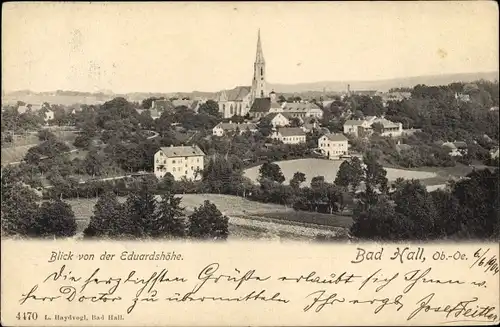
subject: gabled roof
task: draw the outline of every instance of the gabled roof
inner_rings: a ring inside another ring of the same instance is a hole
[[[160,149],[164,154],[166,156],[170,158],[175,157],[180,157],[199,156],[203,156],[205,155],[201,149],[196,145],[192,146],[185,146],[165,147],[161,147]]]
[[[295,127],[292,127],[288,128],[281,128],[276,132],[278,133],[285,137],[292,136],[304,136],[307,134],[300,128]]]
[[[280,115],[287,119],[289,119],[281,113],[279,112],[273,112],[275,113],[271,113],[265,116],[266,119],[273,120],[276,116]]]
[[[242,101],[251,91],[251,87],[249,86],[239,86],[234,88],[235,89],[221,91],[217,96],[217,100],[220,101],[224,94],[226,98],[226,101]]]
[[[256,98],[253,103],[250,109],[250,112],[269,112],[269,110],[271,107],[271,99],[269,98]]]
[[[328,140],[333,141],[339,142],[340,141],[348,141],[348,138],[343,135],[344,134],[336,133],[329,133],[331,134],[326,134],[322,137],[326,137]]]
[[[346,120],[344,124],[345,125],[359,126],[364,125],[362,124],[366,121],[362,120]]]
[[[290,103],[285,103],[283,106],[283,111],[286,112],[304,112],[315,109],[320,110],[319,106],[314,103],[306,102],[292,102]]]

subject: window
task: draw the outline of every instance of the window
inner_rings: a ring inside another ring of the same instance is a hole
[[[191,170],[194,170],[194,168],[195,167],[191,166]]]
[[[175,166],[174,168],[173,166],[173,172],[177,171],[176,170]]]
[[[185,174],[186,176],[188,172],[188,171],[186,169]]]
[[[166,164],[166,160],[163,160],[163,164]]]
[[[175,164],[177,162],[174,160],[172,160],[172,163]]]
[[[163,156],[163,152],[160,152],[160,156]]]
[[[159,163],[159,159],[158,160],[157,158],[156,163]]]
[[[261,66],[260,72],[261,76],[265,73],[263,73],[263,69]]]
[[[199,163],[199,158],[197,158],[197,162]]]

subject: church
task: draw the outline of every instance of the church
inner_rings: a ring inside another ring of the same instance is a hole
[[[219,112],[223,113],[223,118],[230,118],[235,115],[242,116],[248,115],[252,118],[261,118],[273,113],[281,113],[288,119],[296,118],[301,120],[312,117],[313,118],[321,119],[323,115],[323,110],[314,103],[302,101],[301,102],[279,103],[277,101],[276,93],[272,91],[268,93],[266,87],[266,65],[263,53],[260,35],[260,29],[258,33],[257,47],[252,84],[251,86],[239,86],[233,89],[221,92],[217,95],[216,100],[219,106]]]
[[[270,97],[266,90],[266,81],[265,76],[266,72],[265,61],[263,53],[260,35],[260,29],[258,32],[257,48],[256,57],[254,65],[254,70],[252,86],[239,86],[230,90],[220,92],[217,96],[216,100],[219,105],[219,110],[223,115],[224,118],[229,118],[235,115],[244,116],[248,114],[253,104],[256,99],[266,98]]]

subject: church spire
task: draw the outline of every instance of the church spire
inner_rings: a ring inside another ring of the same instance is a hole
[[[264,57],[262,49],[260,34],[260,28],[258,29],[258,33],[257,50],[255,63],[265,63]]]

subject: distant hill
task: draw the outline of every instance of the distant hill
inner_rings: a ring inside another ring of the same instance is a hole
[[[446,85],[455,82],[469,82],[482,79],[493,81],[499,79],[499,72],[483,72],[479,73],[469,73],[451,74],[435,75],[411,77],[372,81],[328,81],[308,83],[290,84],[269,84],[268,87],[278,93],[297,93],[311,91],[321,91],[325,90],[331,92],[345,92],[349,83],[351,90],[368,90],[387,91],[392,88],[399,87],[412,87],[419,84],[432,85]]]
[[[275,93],[292,94],[296,94],[300,93],[305,95],[316,96],[321,95],[324,90],[331,94],[338,92],[345,92],[349,83],[352,91],[361,90],[368,90],[387,91],[391,88],[400,87],[412,87],[419,84],[432,85],[446,85],[455,82],[469,82],[482,79],[493,81],[499,79],[499,72],[481,72],[479,73],[470,73],[450,74],[423,76],[372,81],[328,81],[308,83],[288,84],[268,84],[268,90],[274,89]],[[164,97],[168,98],[175,97],[181,98],[188,97],[192,99],[197,98],[203,98],[214,99],[216,92],[210,92],[195,91],[191,92],[168,92],[162,93],[154,92],[133,92],[125,94],[116,94],[107,90],[95,93],[89,92],[67,91],[59,90],[51,92],[35,92],[28,90],[19,90],[21,91],[8,92],[2,93],[2,104],[14,104],[19,100],[31,104],[40,104],[44,102],[67,105],[78,104],[96,104],[111,100],[115,97],[121,96],[132,102],[136,101],[139,102],[149,97]]]

